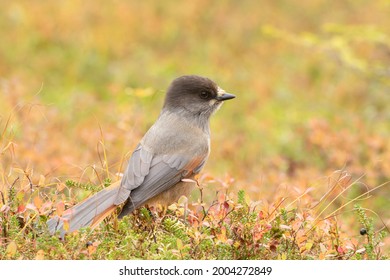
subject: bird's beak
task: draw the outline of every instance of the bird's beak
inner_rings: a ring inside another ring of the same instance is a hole
[[[236,96],[232,94],[228,93],[223,93],[219,95],[216,98],[217,101],[223,101],[235,98]]]
[[[218,87],[217,96],[215,99],[218,101],[223,101],[235,98],[236,96],[232,94],[226,93],[222,88]]]

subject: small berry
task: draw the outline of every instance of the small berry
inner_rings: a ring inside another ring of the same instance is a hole
[[[86,247],[92,246],[94,244],[90,241],[89,240],[86,244]]]
[[[361,236],[362,235],[366,235],[367,234],[367,230],[365,228],[361,228],[360,231]]]

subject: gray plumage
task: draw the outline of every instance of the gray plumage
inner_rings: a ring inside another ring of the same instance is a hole
[[[47,223],[48,228],[50,233],[54,234],[56,230],[60,230],[62,236],[67,232],[72,232],[82,227],[90,225],[93,221],[95,217],[102,213],[111,206],[113,205],[117,194],[117,189],[105,189],[94,195],[88,198],[82,202],[65,211],[61,217],[56,216],[50,219]],[[64,226],[64,221],[67,221],[68,226]]]
[[[210,139],[209,120],[211,115],[218,110],[224,100],[232,99],[236,96],[227,93],[217,86],[214,82],[207,78],[193,75],[179,77],[172,82],[167,92],[163,108],[158,119],[148,131],[134,150],[120,184],[113,186],[101,191],[79,204],[67,210],[61,217],[57,216],[48,221],[48,229],[52,234],[59,229],[63,235],[66,231],[70,232],[86,226],[92,226],[100,221],[119,205],[124,204],[119,217],[123,217],[144,204],[149,204],[161,203],[167,205],[172,203],[184,194],[188,194],[192,187],[192,183],[181,181],[185,178],[192,178],[200,172],[207,160],[210,150]],[[67,223],[66,230],[64,229],[64,219]]]

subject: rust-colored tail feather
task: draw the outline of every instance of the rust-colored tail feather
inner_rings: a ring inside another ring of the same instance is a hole
[[[115,199],[116,199],[120,182],[117,182],[88,198],[80,203],[65,211],[61,217],[57,216],[53,217],[47,223],[50,234],[54,234],[56,231],[60,231],[62,237],[67,232],[72,232],[81,228],[89,226],[94,228],[116,209]]]
[[[90,227],[94,229],[95,228],[107,217],[115,211],[117,207],[115,204],[107,209],[102,213],[99,215],[95,217],[90,226]]]

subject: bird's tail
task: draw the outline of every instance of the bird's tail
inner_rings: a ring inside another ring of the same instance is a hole
[[[60,231],[62,237],[67,232],[72,232],[81,228],[89,226],[93,228],[97,226],[100,222],[115,210],[117,205],[114,203],[118,193],[118,189],[121,183],[119,182],[113,184],[109,187],[104,189],[71,208],[66,210],[60,217],[56,216],[50,219],[47,223],[48,228],[50,233],[53,234],[57,231]]]

